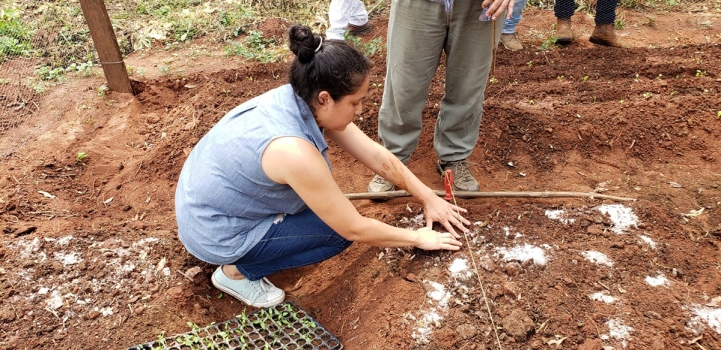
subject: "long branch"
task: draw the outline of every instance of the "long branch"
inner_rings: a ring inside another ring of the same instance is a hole
[[[501,198],[510,197],[533,198],[551,198],[574,197],[583,197],[593,199],[607,199],[617,201],[635,201],[635,198],[613,196],[590,192],[556,192],[552,191],[536,192],[486,192],[464,191],[452,192],[456,197],[463,198]],[[412,195],[405,191],[389,191],[387,192],[372,193],[372,192],[346,194],[346,197],[351,200],[371,199],[382,200],[403,197],[408,197]],[[445,191],[433,191],[437,196],[445,196]]]

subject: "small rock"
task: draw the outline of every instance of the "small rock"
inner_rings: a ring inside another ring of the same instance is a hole
[[[623,242],[613,242],[610,247],[612,248],[623,249],[625,245]]]
[[[134,314],[138,315],[142,314],[145,308],[142,306],[140,306],[136,308],[135,307]]]
[[[665,350],[665,344],[662,337],[658,336],[660,337],[655,337],[651,345],[651,349],[654,350]]]
[[[594,350],[603,349],[603,345],[601,341],[602,340],[595,338],[597,339],[586,339],[580,346],[579,344],[578,350]]]
[[[177,298],[183,295],[183,288],[179,286],[174,287],[170,288],[169,288],[166,293],[172,297]]]
[[[505,272],[510,276],[514,276],[519,274],[518,273],[520,272],[520,267],[518,263],[512,262],[507,264],[506,264],[504,268]]]
[[[509,281],[509,282],[504,283],[503,288],[505,296],[506,295],[510,298],[512,299],[516,299],[518,287],[516,283],[514,282]]]
[[[93,320],[100,316],[100,312],[96,310],[91,310],[87,317],[89,320]]]
[[[660,320],[662,317],[659,313],[652,311],[646,311],[645,313],[644,311],[644,316],[648,318]]]
[[[416,275],[412,273],[408,273],[405,278],[407,280],[410,282],[417,282],[417,277]]]
[[[527,340],[528,334],[534,330],[534,323],[526,313],[519,309],[514,309],[509,316],[505,317],[502,321],[502,325],[504,332],[512,337],[517,341],[521,342]]]
[[[588,234],[593,235],[602,235],[603,233],[603,229],[600,227],[596,225],[591,225],[586,230]]]
[[[1,322],[6,324],[15,320],[15,314],[14,310],[9,307],[5,307],[1,309],[0,310],[0,320]]]
[[[458,334],[463,340],[467,340],[472,338],[476,336],[478,334],[478,330],[474,325],[470,324],[463,324],[458,326],[455,330]]]

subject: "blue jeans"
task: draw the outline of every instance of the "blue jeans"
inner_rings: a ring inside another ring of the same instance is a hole
[[[515,33],[515,29],[522,17],[522,13],[527,3],[527,0],[513,0],[515,1],[513,9],[512,17],[506,20],[504,16],[503,27],[501,33],[504,34],[511,34]]]
[[[252,281],[259,280],[266,276],[285,269],[303,266],[320,262],[335,256],[353,244],[335,232],[314,213],[309,208],[302,212],[294,215],[286,215],[282,221],[274,223],[260,242],[256,245],[241,258],[233,263],[244,276]]]

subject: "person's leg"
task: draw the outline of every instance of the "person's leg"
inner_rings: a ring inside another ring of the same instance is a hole
[[[326,38],[330,40],[344,40],[344,33],[348,26],[352,13],[353,5],[354,7],[357,0],[331,0],[328,13],[329,23],[329,27],[326,33]]]
[[[570,19],[575,11],[575,4],[574,0],[556,0],[554,7],[554,14],[557,19]]]
[[[512,16],[509,20],[504,17],[500,40],[506,49],[513,51],[522,50],[523,47],[516,33],[516,28],[522,17],[522,13],[528,0],[515,0]]]
[[[354,0],[351,5],[349,21],[349,25],[358,26],[363,26],[367,24],[369,19],[368,14],[362,1],[360,0]]]
[[[464,161],[472,152],[478,140],[485,89],[489,74],[494,50],[499,42],[503,21],[480,21],[479,17],[482,10],[480,1],[456,1],[453,7],[448,35],[444,49],[446,53],[446,68],[445,93],[441,101],[439,115],[436,123],[434,137],[434,147],[439,157],[439,172],[451,167],[454,177],[453,189],[463,191],[478,191],[479,184]]]
[[[597,25],[610,24],[614,25],[616,16],[615,11],[617,6],[618,0],[598,0],[596,4],[596,8],[595,23]]]
[[[556,0],[554,7],[554,14],[557,19],[556,36],[556,41],[561,44],[569,44],[573,39],[573,35],[571,22],[571,18],[575,10],[575,4],[574,0]]]
[[[522,13],[527,3],[527,0],[515,0],[512,16],[509,20],[504,17],[502,30],[501,31],[502,34],[514,34],[516,27],[522,18]]]
[[[402,161],[406,163],[417,146],[422,127],[422,116],[431,80],[437,69],[446,36],[448,18],[443,4],[425,0],[393,0],[388,27],[387,44],[387,67],[382,104],[379,111],[379,139],[384,146]]]
[[[266,276],[285,269],[308,265],[323,261],[336,255],[349,247],[352,243],[336,233],[315,214],[309,208],[302,212],[295,215],[286,215],[282,221],[273,224],[262,240],[241,258],[233,264],[243,276],[252,281],[259,280]]]
[[[616,36],[615,29],[615,11],[618,0],[598,0],[596,7],[595,26],[594,30],[590,37],[589,41],[595,44],[614,47],[628,47],[629,45]]]
[[[463,160],[471,154],[477,142],[485,90],[493,57],[493,51],[498,43],[502,22],[495,21],[497,28],[493,28],[494,21],[482,21],[478,19],[482,9],[480,1],[455,1],[452,13],[453,17],[444,49],[446,53],[446,68],[445,93],[440,104],[440,110],[435,129],[434,140],[434,147],[441,161],[445,162]]]

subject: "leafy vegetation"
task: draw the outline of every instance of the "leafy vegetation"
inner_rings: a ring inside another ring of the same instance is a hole
[[[241,349],[258,349],[260,345],[267,349],[285,348],[291,345],[299,349],[318,340],[315,330],[319,326],[309,318],[303,311],[296,308],[290,303],[285,303],[274,307],[260,310],[249,315],[244,312],[236,316],[234,320],[221,323],[217,325],[212,324],[202,329],[196,323],[188,322],[186,324],[192,329],[186,333],[166,338],[164,332],[157,336],[157,340],[141,346],[141,349],[163,349],[167,347],[187,349],[206,349],[224,348],[228,343],[232,348]],[[296,344],[290,344],[286,342],[293,342]]]
[[[4,61],[7,57],[20,56],[30,56],[33,48],[31,41],[32,32],[29,27],[22,23],[20,19],[21,13],[16,9],[10,8],[0,10],[0,63]]]

